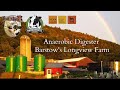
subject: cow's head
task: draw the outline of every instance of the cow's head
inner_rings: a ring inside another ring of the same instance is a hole
[[[28,23],[29,23],[29,27],[32,28],[37,28],[41,25],[40,21],[41,17],[36,16],[32,16],[31,18],[30,16],[30,19]]]
[[[34,20],[33,25],[36,25],[38,22],[40,25],[40,21],[41,17],[36,16]]]

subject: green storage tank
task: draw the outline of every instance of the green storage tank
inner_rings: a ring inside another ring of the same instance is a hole
[[[34,71],[44,71],[45,65],[45,56],[44,56],[40,54],[39,54],[35,56],[34,59]]]
[[[15,61],[16,61],[14,56],[9,56],[7,57],[6,58],[6,72],[15,72]]]
[[[23,72],[27,71],[27,57],[22,55],[18,55],[17,57],[16,55],[16,72]]]

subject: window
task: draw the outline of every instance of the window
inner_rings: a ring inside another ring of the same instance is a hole
[[[51,74],[51,70],[48,70],[48,74]]]

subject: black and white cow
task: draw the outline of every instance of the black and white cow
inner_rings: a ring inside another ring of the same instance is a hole
[[[33,31],[43,32],[43,30],[41,30],[42,23],[40,21],[41,17],[35,16],[33,16],[29,18],[28,25],[28,32],[33,32],[31,31],[35,32]]]

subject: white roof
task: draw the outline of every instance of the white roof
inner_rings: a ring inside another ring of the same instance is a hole
[[[64,66],[67,67],[77,67],[68,63],[64,63]]]
[[[86,57],[82,57],[78,58],[74,58],[61,60],[58,60],[55,62],[59,63],[72,62],[80,61],[81,60],[85,58],[88,58]]]
[[[66,67],[75,67],[77,66],[67,65],[63,65]]]

